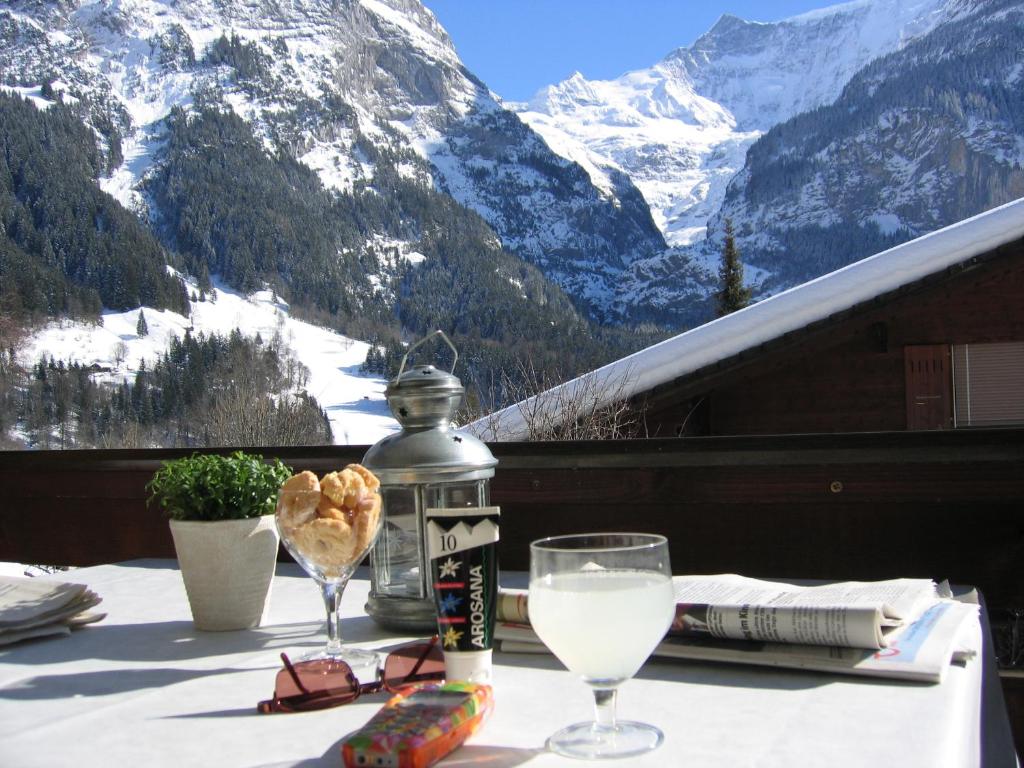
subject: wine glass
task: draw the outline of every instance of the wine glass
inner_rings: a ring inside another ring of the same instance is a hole
[[[667,539],[661,535],[629,533],[596,533],[545,538],[530,545],[529,617],[535,631],[559,660],[593,690],[595,701],[595,721],[573,724],[550,736],[548,746],[553,751],[566,756],[586,759],[624,757],[643,753],[658,747],[664,739],[662,732],[652,725],[616,719],[616,694],[618,686],[633,676],[666,634],[675,613]]]
[[[350,578],[378,536],[381,526],[381,499],[376,486],[360,491],[349,499],[352,507],[324,505],[319,489],[292,487],[287,483],[279,492],[275,518],[282,542],[294,559],[317,583],[321,591],[327,615],[327,641],[323,648],[300,657],[298,661],[325,660],[344,661],[354,670],[378,665],[378,656],[375,652],[354,648],[343,644],[340,631],[339,608],[344,590]],[[311,483],[316,486],[314,474],[302,473],[311,477]]]

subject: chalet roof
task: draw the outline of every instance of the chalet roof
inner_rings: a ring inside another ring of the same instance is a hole
[[[1024,237],[1024,197],[1012,202],[866,258],[646,348],[467,425],[464,429],[487,439],[522,440],[529,434],[523,413],[547,412],[554,418],[559,403],[572,402],[573,393],[606,393],[607,402],[597,398],[596,407],[607,405],[613,399],[630,398],[801,329],[870,300],[938,273]]]

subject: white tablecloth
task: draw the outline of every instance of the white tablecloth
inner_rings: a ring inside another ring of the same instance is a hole
[[[255,712],[256,701],[270,696],[282,649],[296,656],[323,643],[322,603],[314,583],[294,566],[281,566],[274,584],[269,625],[257,630],[221,633],[197,632],[192,625],[182,583],[174,561],[138,561],[76,570],[62,579],[86,583],[103,597],[107,618],[68,637],[35,641],[0,651],[0,766],[7,768],[71,766],[329,766],[341,765],[339,746],[344,736],[369,719],[386,697],[374,694],[350,705],[311,713],[262,715]],[[654,723],[666,733],[665,745],[650,755],[617,763],[641,766],[828,766],[966,767],[979,764],[981,662],[952,668],[942,686],[901,683],[744,667],[651,661],[619,691],[619,716]],[[582,765],[544,751],[545,738],[559,727],[591,717],[590,693],[551,657],[495,653],[495,712],[487,724],[443,765],[531,766]],[[363,647],[384,648],[406,639],[387,635],[362,613],[369,583],[356,578],[344,594],[342,631],[345,639]]]

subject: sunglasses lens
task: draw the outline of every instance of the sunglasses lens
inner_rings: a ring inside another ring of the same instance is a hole
[[[330,660],[316,660],[296,663],[292,665],[298,679],[305,691],[297,685],[288,669],[281,669],[277,674],[275,685],[275,696],[279,698],[298,696],[306,693],[315,694],[330,690],[331,698],[338,704],[355,697],[358,685],[349,666],[345,662]]]
[[[444,678],[444,661],[442,649],[436,644],[419,644],[398,649],[389,654],[384,665],[384,685],[392,689],[413,682],[432,680],[440,680]]]

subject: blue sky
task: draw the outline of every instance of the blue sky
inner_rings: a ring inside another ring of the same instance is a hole
[[[752,21],[773,21],[834,4],[828,0],[730,0],[722,3],[692,0],[423,0],[447,29],[463,62],[505,100],[526,100],[542,86],[561,81],[577,70],[590,79],[611,79],[630,70],[649,67],[677,47],[686,46],[711,27],[722,13],[728,12]]]

